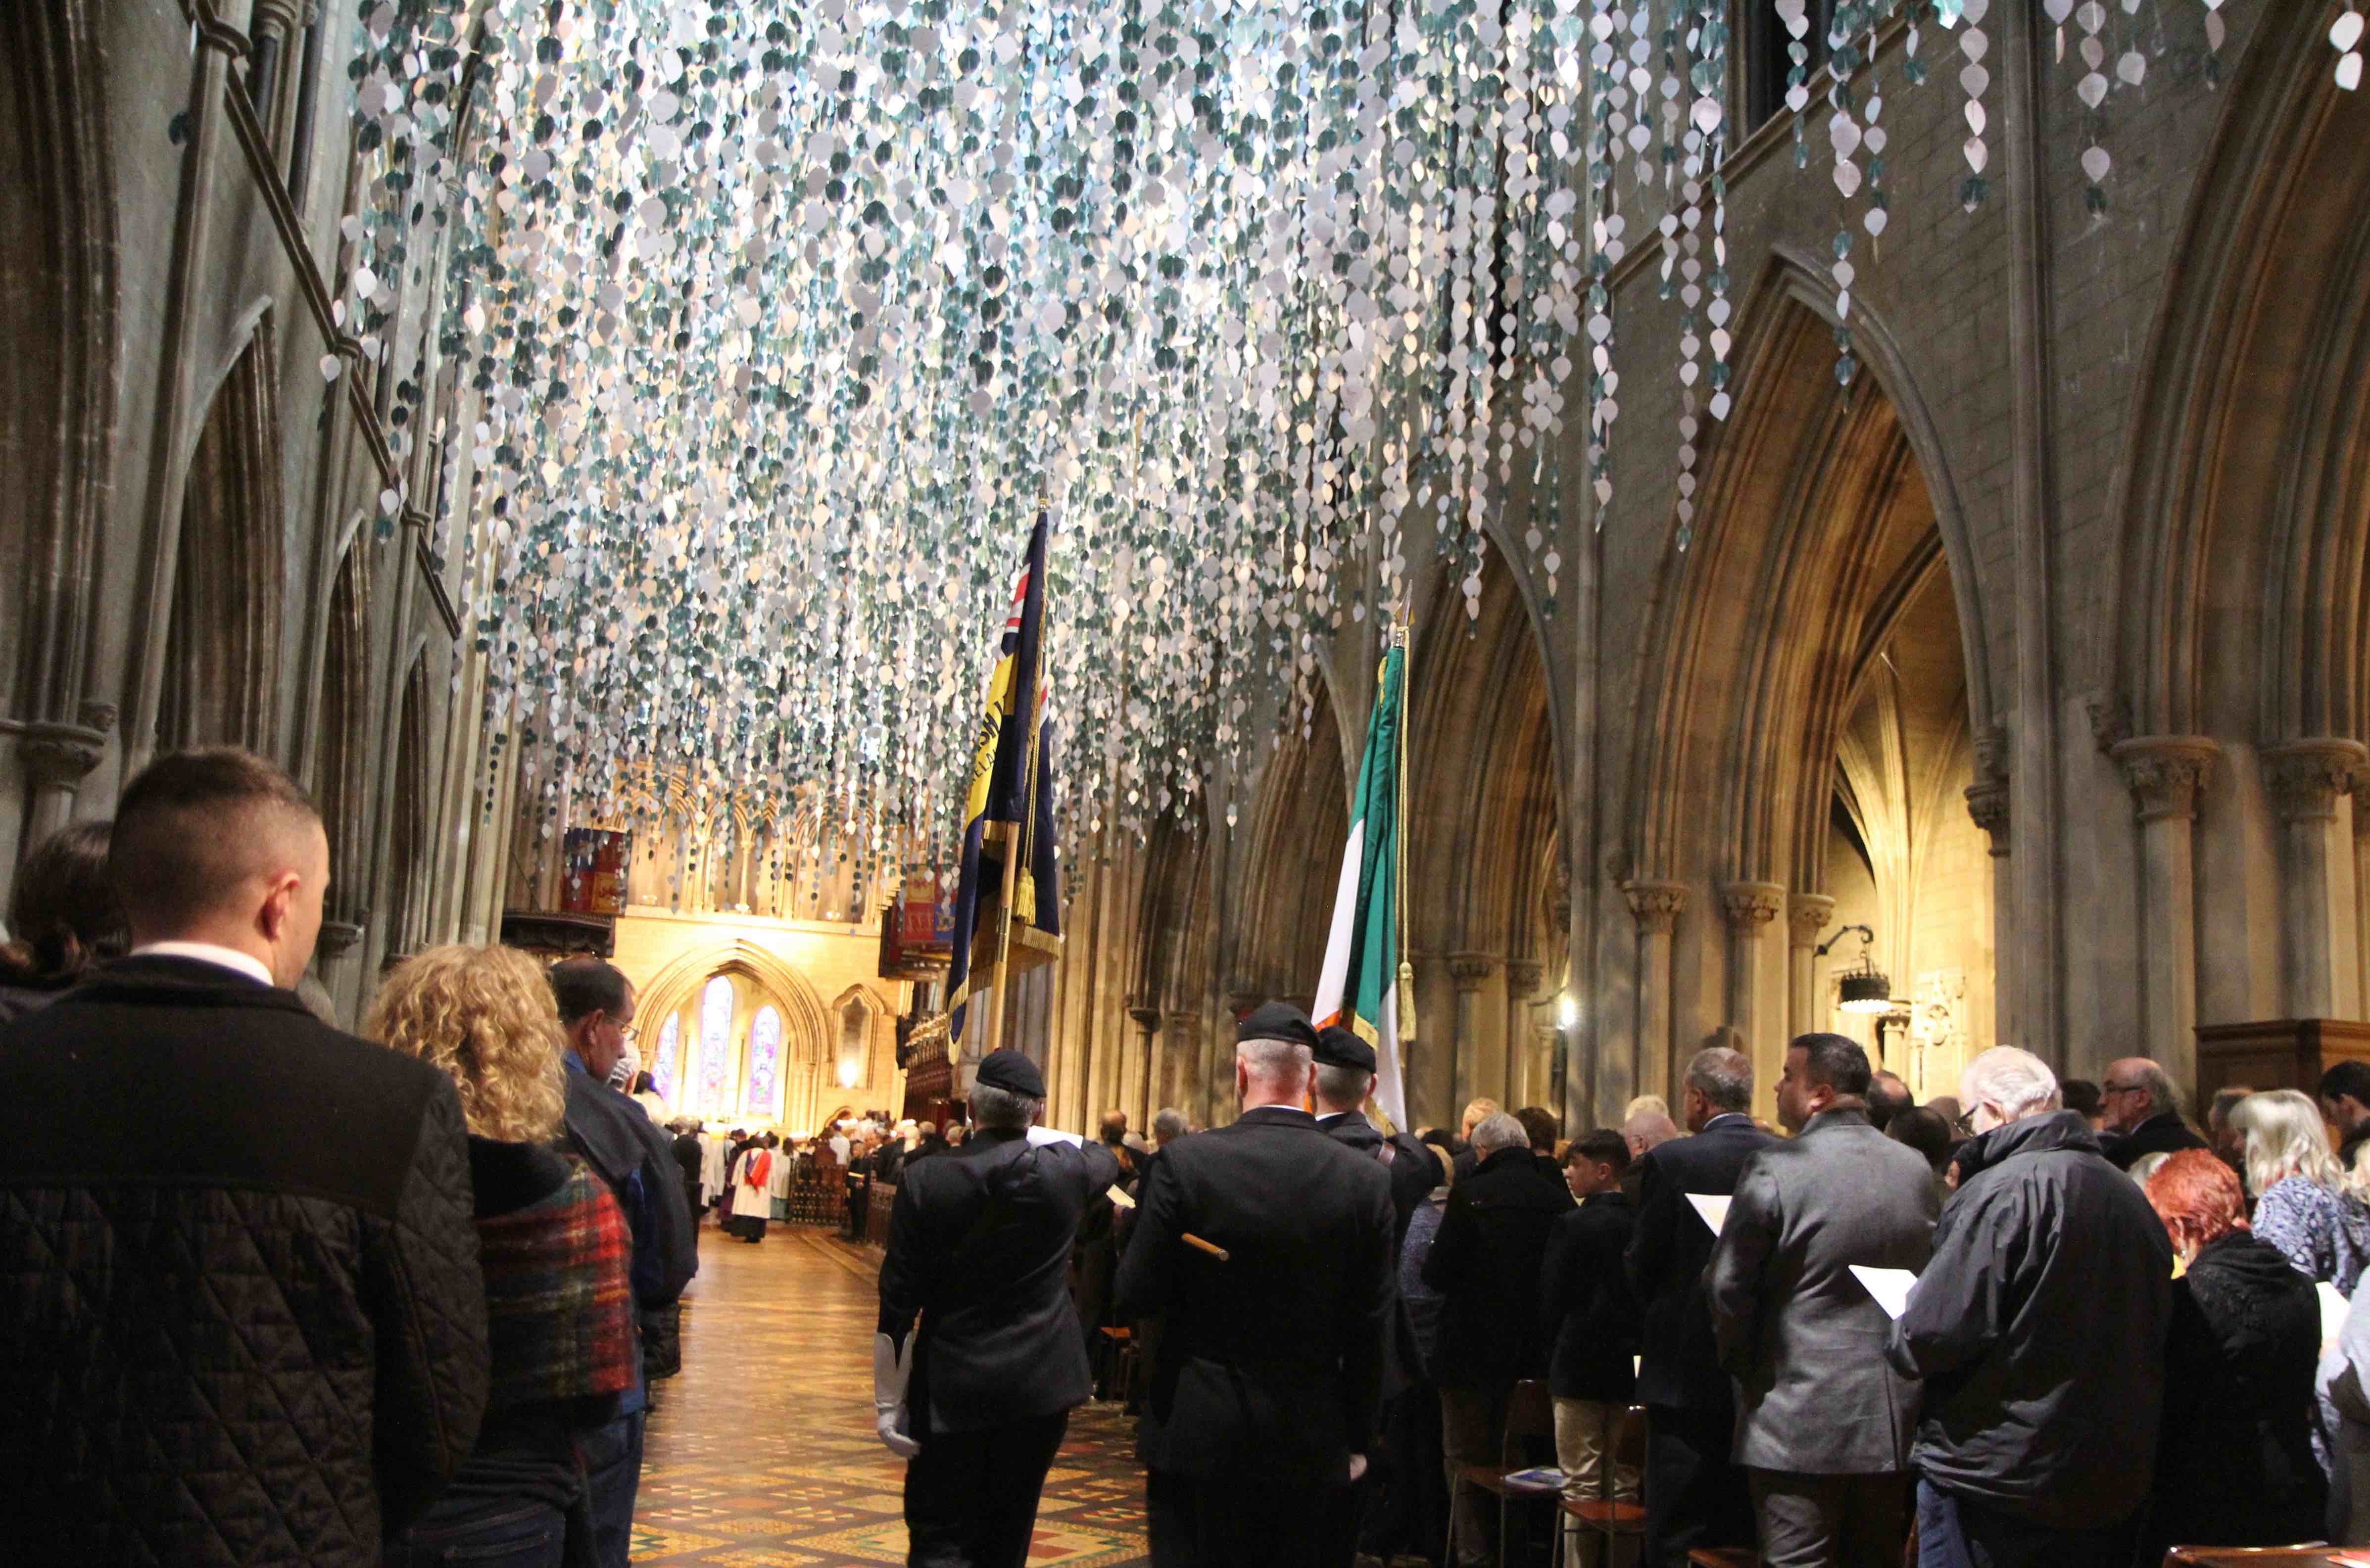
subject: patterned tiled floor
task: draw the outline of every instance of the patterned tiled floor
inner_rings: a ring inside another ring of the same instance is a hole
[[[878,1253],[833,1242],[824,1231],[778,1224],[754,1248],[725,1237],[710,1223],[700,1230],[700,1272],[685,1299],[684,1372],[661,1384],[650,1425],[633,1560],[643,1567],[697,1564],[726,1568],[842,1568],[904,1562],[906,1546],[900,1495],[903,1467],[874,1437],[869,1377]],[[1047,1482],[1030,1562],[1055,1568],[1144,1568],[1143,1474],[1133,1459],[1133,1425],[1113,1407],[1087,1406],[1073,1414],[1067,1441]]]

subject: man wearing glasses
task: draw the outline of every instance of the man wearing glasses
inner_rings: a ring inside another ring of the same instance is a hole
[[[2150,1153],[2209,1148],[2206,1142],[2182,1120],[2172,1082],[2157,1062],[2146,1058],[2120,1059],[2110,1065],[2100,1090],[2106,1127],[2101,1140],[2105,1154],[2117,1167],[2127,1171],[2137,1160]]]
[[[584,1458],[595,1555],[602,1568],[627,1568],[640,1468],[651,1347],[671,1340],[666,1321],[696,1267],[696,1242],[674,1153],[663,1131],[628,1096],[606,1087],[609,1075],[633,1047],[634,989],[622,972],[598,958],[565,959],[547,973],[566,1036],[566,1131],[569,1145],[608,1183],[629,1223],[633,1244],[630,1277],[636,1299],[641,1377],[620,1399],[618,1416],[585,1443]]]

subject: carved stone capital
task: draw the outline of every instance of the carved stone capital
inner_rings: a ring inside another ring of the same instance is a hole
[[[1478,952],[1465,952],[1451,955],[1449,961],[1450,971],[1460,994],[1472,994],[1478,992],[1483,985],[1498,969],[1500,961],[1495,955]]]
[[[115,704],[95,701],[80,704],[77,715],[81,726],[104,735],[112,732],[119,715],[119,709]]]
[[[1199,1033],[1202,1024],[1202,1014],[1195,1012],[1178,1012],[1166,1014],[1166,1023],[1170,1029],[1189,1036]]]
[[[284,37],[293,34],[298,26],[303,6],[295,0],[255,0],[252,20],[252,30],[259,38],[270,32]]]
[[[105,737],[103,730],[60,724],[38,723],[27,726],[19,739],[18,748],[23,766],[35,790],[74,787],[96,767],[104,755]]]
[[[1721,889],[1722,910],[1733,935],[1757,939],[1767,926],[1786,909],[1786,889],[1780,885],[1756,882],[1726,883]]]
[[[1685,909],[1689,888],[1683,883],[1651,880],[1632,880],[1622,884],[1622,891],[1641,934],[1667,934],[1674,929],[1677,918]]]
[[[1835,900],[1832,896],[1811,894],[1796,894],[1788,900],[1789,945],[1800,948],[1815,948],[1820,933],[1833,919]]]
[[[344,920],[325,920],[320,927],[317,941],[318,951],[324,958],[334,960],[351,949],[361,940],[365,929],[363,925]]]
[[[1544,965],[1536,960],[1512,960],[1506,966],[1510,995],[1518,999],[1531,996],[1538,992],[1544,975]]]
[[[1161,1023],[1162,1015],[1159,1008],[1134,1003],[1127,1008],[1128,1016],[1148,1035],[1156,1032]]]
[[[2299,739],[2261,751],[2263,782],[2270,800],[2283,818],[2292,821],[2334,820],[2337,797],[2351,791],[2355,773],[2370,759],[2370,750],[2353,740],[2330,738]]]
[[[2121,768],[2133,795],[2140,821],[2146,823],[2173,818],[2194,819],[2196,797],[2203,786],[2207,769],[2221,750],[2216,742],[2204,737],[2145,737],[2122,740],[2113,746],[2111,754]]]
[[[1254,1011],[1267,1000],[1264,992],[1248,990],[1236,990],[1228,993],[1226,998],[1227,1005],[1236,1018],[1240,1019]]]
[[[2009,849],[2010,808],[2010,786],[2006,780],[1989,780],[1967,787],[1963,793],[1972,819],[1991,839],[1991,852],[1995,856],[2007,854]]]

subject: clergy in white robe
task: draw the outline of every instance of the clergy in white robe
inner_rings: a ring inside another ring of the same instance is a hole
[[[778,1155],[771,1146],[776,1140],[771,1135],[749,1145],[734,1162],[731,1174],[733,1185],[731,1213],[728,1225],[731,1232],[751,1244],[763,1241],[770,1215],[770,1186],[774,1165],[778,1162]]]

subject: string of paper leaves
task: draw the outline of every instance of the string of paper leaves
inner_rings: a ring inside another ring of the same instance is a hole
[[[373,357],[393,356],[397,440],[435,442],[436,491],[482,518],[468,612],[487,660],[488,715],[522,750],[493,755],[549,799],[598,800],[627,775],[675,780],[643,800],[732,801],[737,822],[798,821],[815,866],[945,855],[976,725],[979,691],[1030,519],[1053,514],[1048,678],[1073,833],[1190,809],[1213,764],[1238,755],[1264,690],[1313,693],[1319,641],[1403,603],[1410,544],[1430,533],[1477,617],[1489,535],[1522,494],[1518,543],[1553,606],[1567,388],[1585,389],[1587,479],[1603,516],[1619,396],[1612,290],[1631,239],[1624,185],[1660,228],[1664,283],[1682,303],[1679,526],[1691,527],[1700,380],[1715,419],[1728,411],[1726,8],[1713,0],[362,0],[355,56],[365,200],[346,229],[339,303]],[[1798,131],[1824,95],[1839,192],[1883,233],[1881,96],[1852,89],[1885,23],[1927,24],[1956,33],[1966,106],[1969,206],[1985,195],[1987,0],[1847,0],[1833,8],[1824,90],[1812,87],[1805,0],[1779,0]],[[415,342],[396,336],[403,299],[441,286],[445,315]],[[2330,38],[2358,74],[2360,20],[2349,6]],[[1854,282],[1849,224],[1835,247],[1839,292]]]

